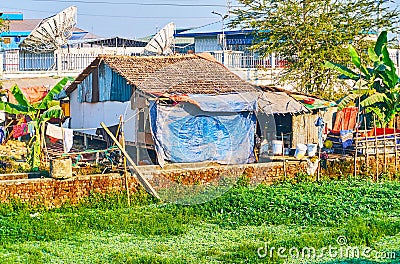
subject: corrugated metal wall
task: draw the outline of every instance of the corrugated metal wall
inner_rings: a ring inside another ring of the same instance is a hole
[[[98,71],[94,71],[83,80],[78,86],[79,92],[79,96],[78,100],[81,102],[93,102],[93,74],[98,74],[98,79],[99,101],[102,102],[109,101],[113,101],[124,102],[129,101],[132,95],[132,85],[128,84],[126,79],[114,71],[109,67],[103,63],[99,66]]]
[[[128,84],[127,85],[127,80],[118,74],[114,72],[112,72],[112,78],[111,89],[110,100],[113,101],[118,101],[122,102],[129,101],[132,94],[132,86]]]

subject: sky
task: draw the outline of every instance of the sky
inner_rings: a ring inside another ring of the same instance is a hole
[[[220,16],[210,13],[213,11],[223,14],[227,14],[227,0],[75,0],[0,0],[0,12],[22,12],[25,19],[34,18],[45,18],[53,15],[72,5],[76,6],[78,10],[77,27],[95,34],[101,37],[112,37],[117,36],[137,39],[143,37],[153,34],[170,22],[174,22],[177,28],[199,27],[211,23],[221,21]],[[234,0],[232,5],[238,5]]]
[[[200,27],[212,23],[213,30],[219,30],[221,25],[220,23],[221,19],[218,15],[212,14],[213,11],[223,14],[227,13],[226,5],[228,0],[0,0],[0,12],[22,12],[25,18],[45,18],[53,15],[72,5],[77,6],[78,14],[77,27],[87,31],[91,32],[100,37],[113,37],[117,36],[136,39],[153,34],[170,22],[174,22],[177,28],[185,28]],[[400,0],[389,0],[393,6],[399,6]],[[231,0],[233,7],[237,6],[237,0]]]

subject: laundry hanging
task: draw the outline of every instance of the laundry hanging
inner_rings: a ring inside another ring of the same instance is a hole
[[[51,124],[47,124],[46,135],[53,138],[60,139],[60,140],[63,139],[63,135],[62,128]]]
[[[1,125],[0,127],[0,143],[1,145],[4,141],[6,137],[6,134],[4,129]]]
[[[28,123],[28,132],[32,138],[35,134],[35,127],[37,123],[36,121],[32,121]]]
[[[18,138],[25,135],[29,134],[28,129],[28,127],[26,123],[21,123],[23,124],[15,125],[13,127],[13,131],[12,129],[13,137],[14,138]]]
[[[353,131],[351,130],[341,130],[340,133],[340,141],[341,139],[343,149],[344,149],[352,145],[353,143]]]
[[[55,139],[59,139],[63,140],[64,144],[65,151],[68,152],[71,150],[73,143],[73,130],[71,129],[62,128],[51,124],[47,124],[46,135],[50,137]]]
[[[70,151],[73,145],[73,130],[71,129],[65,129],[64,127],[64,143],[65,151],[68,152]]]

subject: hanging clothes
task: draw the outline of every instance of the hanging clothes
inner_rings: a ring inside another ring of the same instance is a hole
[[[13,131],[12,129],[13,137],[14,138],[18,138],[25,135],[29,134],[28,131],[28,127],[26,123],[21,123],[23,124],[15,125],[13,127]]]
[[[46,133],[47,136],[57,139],[63,139],[63,135],[62,128],[51,124],[47,124]]]
[[[113,146],[114,142],[113,140],[103,128],[97,128],[96,131],[96,135],[102,136],[103,140],[107,143],[107,147]],[[118,129],[119,125],[117,124],[118,125],[109,126],[108,128],[114,136],[115,134],[116,136]],[[119,134],[120,136],[120,133]]]
[[[28,123],[28,131],[31,137],[33,137],[35,134],[35,127],[37,122],[36,121],[32,121]]]
[[[1,145],[4,141],[6,137],[6,134],[4,129],[1,125],[0,127],[0,143]]]
[[[325,122],[322,117],[318,117],[315,121],[314,123],[317,128],[318,126],[318,144],[321,149],[323,146],[323,130],[325,126]]]
[[[73,145],[73,131],[72,129],[68,129],[64,128],[64,143],[65,151],[68,152],[70,151]]]
[[[64,148],[66,152],[70,151],[73,145],[73,131],[72,129],[62,128],[51,124],[47,124],[46,134],[50,139],[52,143],[55,143],[55,141],[62,139],[64,143]]]
[[[351,130],[341,130],[340,133],[340,141],[341,139],[343,149],[344,149],[352,145],[353,143],[353,131]]]

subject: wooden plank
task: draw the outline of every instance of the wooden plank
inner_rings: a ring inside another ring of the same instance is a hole
[[[100,125],[105,129],[106,133],[110,136],[121,151],[124,155],[131,165],[129,168],[133,168],[132,169],[137,178],[141,184],[146,190],[148,192],[156,198],[161,200],[160,196],[158,194],[148,181],[143,177],[136,165],[129,155],[121,145],[112,133],[108,128],[102,121]]]

